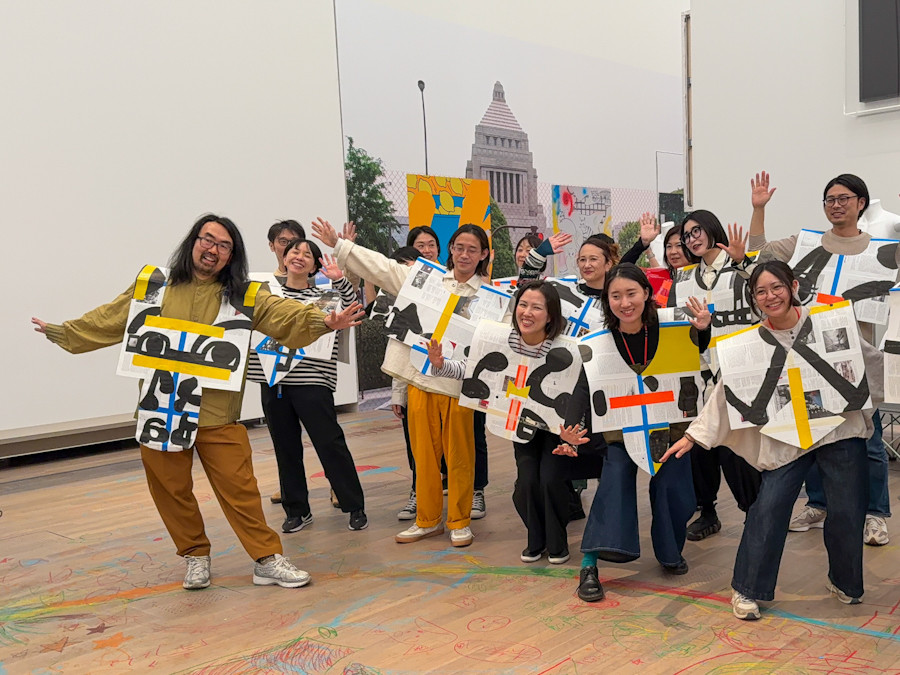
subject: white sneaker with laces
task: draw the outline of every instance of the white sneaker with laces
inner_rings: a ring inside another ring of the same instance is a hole
[[[210,577],[211,561],[210,556],[184,556],[187,567],[183,583],[183,589],[196,590],[206,588],[210,585]]]
[[[888,544],[889,540],[886,522],[885,518],[878,516],[867,514],[865,523],[864,534],[864,544],[872,546],[882,546]]]
[[[417,500],[415,491],[411,491],[407,504],[398,512],[397,516],[399,520],[411,520],[416,518],[417,512]]]
[[[451,530],[450,537],[451,544],[455,547],[463,547],[468,546],[472,543],[474,536],[469,526],[467,526],[462,528]]]
[[[823,528],[825,519],[827,514],[825,510],[819,509],[808,505],[790,521],[789,527],[789,531],[796,532],[805,532],[812,528]]]
[[[442,534],[444,530],[441,523],[434,526],[424,528],[414,524],[409,528],[395,535],[395,541],[398,543],[408,543],[417,541],[426,538]]]
[[[304,586],[310,582],[310,575],[306,572],[297,568],[286,558],[279,554],[275,554],[267,563],[256,562],[254,565],[253,580],[254,585],[276,585],[287,588],[295,588]]]
[[[486,506],[484,492],[483,490],[475,490],[473,494],[472,506],[470,515],[471,519],[480,519],[485,517],[486,513]]]
[[[826,587],[831,594],[837,597],[838,600],[844,604],[853,605],[861,604],[861,598],[855,598],[848,595],[839,589],[829,580]]]
[[[745,596],[734,589],[731,602],[734,616],[742,620],[757,620],[761,617],[759,607],[756,601]]]

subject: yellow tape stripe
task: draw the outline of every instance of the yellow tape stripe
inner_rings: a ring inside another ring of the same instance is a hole
[[[183,362],[142,355],[135,355],[133,358],[133,364],[138,367],[144,367],[153,369],[221,380],[228,380],[231,374],[229,370],[216,367],[185,363]]]
[[[806,449],[810,447],[813,442],[810,429],[810,425],[806,405],[802,382],[801,372],[799,368],[794,367],[787,370],[790,394],[800,445],[802,449]]]
[[[149,327],[182,331],[197,335],[201,335],[218,338],[224,337],[224,328],[190,321],[171,318],[166,318],[155,316],[148,316],[145,320],[145,325]]]
[[[811,314],[815,314],[831,310],[850,306],[850,300],[844,300],[835,304],[827,305],[823,305],[817,306],[810,308],[809,313]]]
[[[757,325],[749,326],[726,334],[711,338],[710,347],[714,346],[723,340],[734,337],[741,334],[745,333],[749,331],[756,330],[760,327],[758,323]]]
[[[443,311],[433,334],[433,340],[441,341],[450,319],[458,303],[460,296],[453,294],[448,301]]]
[[[256,302],[256,298],[261,286],[261,282],[251,282],[248,286],[243,303],[245,307],[254,307]]]
[[[145,265],[142,269],[137,278],[133,298],[139,300],[144,300],[147,292],[149,281],[156,267],[151,265]]]

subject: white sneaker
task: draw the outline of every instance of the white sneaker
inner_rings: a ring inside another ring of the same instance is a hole
[[[395,541],[398,543],[408,543],[417,541],[426,538],[442,534],[444,530],[443,525],[439,523],[435,526],[423,528],[414,523],[410,528],[395,535]]]
[[[211,561],[210,556],[184,556],[187,567],[185,576],[183,582],[183,589],[196,590],[206,588],[210,585],[210,577]]]
[[[790,521],[789,527],[789,531],[798,532],[805,532],[812,528],[823,528],[826,515],[826,511],[808,505]]]
[[[254,585],[276,585],[287,588],[293,588],[305,586],[310,580],[310,575],[306,572],[297,568],[286,558],[279,554],[274,554],[273,558],[267,563],[254,563],[253,581]]]
[[[861,598],[855,598],[848,595],[839,589],[832,583],[829,580],[826,586],[827,590],[844,604],[853,605],[861,604]]]
[[[873,515],[866,515],[864,534],[864,544],[872,546],[882,546],[888,544],[889,540],[886,522],[885,518]]]
[[[411,520],[416,518],[417,512],[417,500],[415,491],[411,491],[407,504],[398,512],[397,516],[399,520]]]
[[[458,529],[451,530],[450,537],[451,544],[455,547],[463,547],[468,546],[472,543],[474,536],[469,526]]]
[[[472,506],[470,515],[471,519],[480,519],[485,517],[486,513],[486,507],[484,494],[484,490],[475,490],[473,494]]]
[[[760,617],[760,611],[757,602],[743,595],[735,590],[733,590],[732,600],[731,600],[734,616],[742,620],[758,620]]]

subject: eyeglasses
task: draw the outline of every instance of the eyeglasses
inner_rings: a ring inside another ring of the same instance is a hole
[[[280,237],[276,239],[276,243],[280,246],[285,247],[289,245],[294,239],[295,238],[290,238]]]
[[[681,238],[683,242],[687,242],[693,238],[699,238],[702,233],[703,233],[703,229],[699,226],[695,226],[689,230],[687,230],[683,233]]]
[[[233,245],[228,242],[220,242],[208,236],[198,236],[197,239],[199,242],[202,249],[209,250],[215,247],[223,254],[230,254],[233,250]]]
[[[452,252],[459,254],[468,254],[472,256],[476,256],[481,253],[481,249],[473,247],[465,247],[460,245],[454,244],[451,248]]]
[[[782,284],[775,284],[767,289],[763,288],[757,288],[754,292],[754,296],[758,301],[762,300],[770,294],[770,293],[775,296],[779,296],[783,294],[787,287]]]
[[[832,196],[826,197],[823,201],[824,205],[829,208],[834,207],[836,203],[841,206],[845,206],[850,199],[859,199],[859,195],[852,195],[842,194],[844,195]]]

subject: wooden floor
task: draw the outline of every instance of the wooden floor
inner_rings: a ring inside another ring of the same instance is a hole
[[[475,542],[467,549],[452,549],[446,535],[401,547],[392,538],[404,526],[395,519],[410,486],[400,426],[388,412],[343,415],[342,419],[366,494],[370,528],[361,532],[347,531],[347,516],[329,506],[327,485],[312,451],[307,452],[315,524],[283,538],[287,556],[312,574],[313,582],[302,590],[252,586],[250,561],[228,526],[199,467],[195,486],[213,543],[213,586],[191,593],[180,588],[184,569],[150,501],[136,449],[1,470],[0,482],[0,674],[124,672],[374,674],[428,673],[746,673],[900,673],[900,555],[895,545],[866,549],[866,593],[863,605],[845,606],[825,593],[826,562],[821,530],[789,535],[776,601],[765,606],[763,620],[746,624],[731,617],[729,581],[742,520],[723,484],[722,532],[701,543],[687,543],[685,555],[692,568],[686,577],[665,577],[651,555],[647,499],[641,505],[644,557],[632,564],[600,567],[608,599],[589,606],[575,597],[580,557],[577,553],[584,520],[570,525],[571,562],[560,566],[519,562],[526,535],[509,499],[515,472],[510,445],[492,437],[487,518],[474,522]],[[266,428],[251,429],[257,474],[264,496],[277,489],[276,464]],[[269,523],[280,530],[283,511],[265,500]],[[900,494],[896,463],[891,463],[891,494]],[[595,484],[582,496],[587,510]]]

